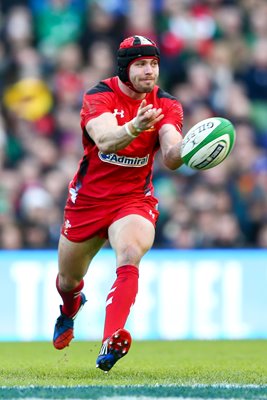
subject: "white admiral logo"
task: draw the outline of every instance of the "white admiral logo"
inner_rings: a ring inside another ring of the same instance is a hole
[[[98,155],[101,161],[126,167],[142,167],[148,164],[149,156],[149,154],[144,157],[130,157],[122,155],[117,155],[116,153],[106,154],[99,152]]]

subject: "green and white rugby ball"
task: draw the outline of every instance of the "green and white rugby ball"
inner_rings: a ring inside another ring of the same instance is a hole
[[[201,121],[193,126],[186,134],[183,139],[181,149],[181,156],[184,163],[192,169],[200,170],[204,170],[212,168],[219,164],[230,154],[235,142],[235,131],[234,127],[230,121],[224,118],[217,117],[213,117]]]

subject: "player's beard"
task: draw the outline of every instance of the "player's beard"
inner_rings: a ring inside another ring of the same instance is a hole
[[[135,90],[140,93],[149,93],[153,90],[155,85],[157,82],[157,78],[151,79],[153,78],[148,78],[147,82],[145,79],[144,79],[134,82],[133,87],[134,85]]]

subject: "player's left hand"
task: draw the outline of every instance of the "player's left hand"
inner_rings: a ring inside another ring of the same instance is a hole
[[[143,100],[140,105],[138,109],[137,114],[133,122],[134,127],[135,127],[143,131],[148,129],[152,127],[164,118],[164,115],[161,108],[154,108],[152,104],[147,105],[147,104],[146,100]]]

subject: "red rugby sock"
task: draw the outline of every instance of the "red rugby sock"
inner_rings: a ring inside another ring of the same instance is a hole
[[[116,272],[117,272],[117,278],[114,283],[107,297],[106,304],[106,315],[105,320],[103,341],[110,336],[117,330],[124,327],[132,305],[134,304],[136,295],[138,291],[138,282],[139,272],[137,267],[133,265],[125,265],[119,267]]]
[[[80,293],[84,286],[84,281],[82,280],[77,287],[67,292],[61,290],[59,286],[59,277],[57,276],[56,282],[56,286],[59,293],[63,301],[62,312],[67,316],[71,318],[75,315],[78,310],[80,306],[81,300]]]

